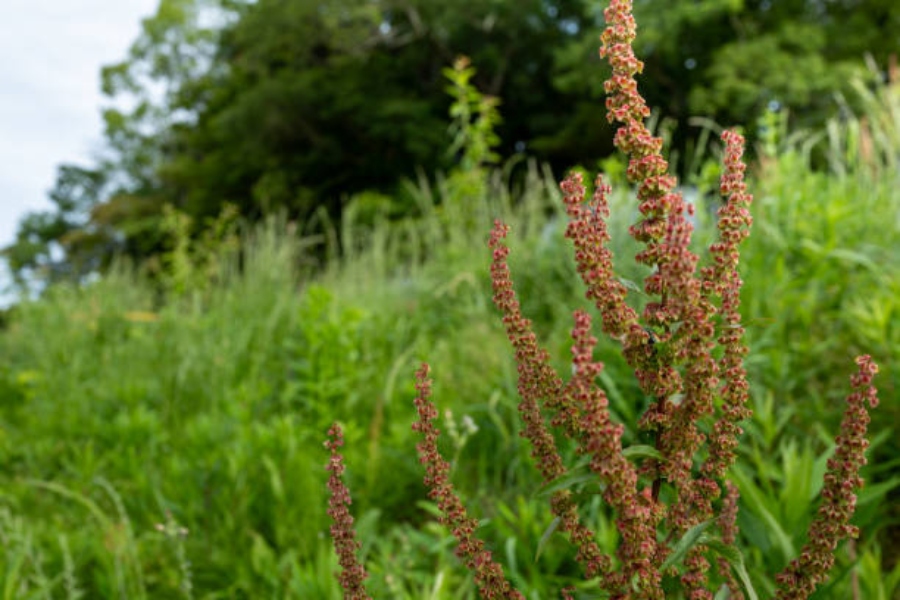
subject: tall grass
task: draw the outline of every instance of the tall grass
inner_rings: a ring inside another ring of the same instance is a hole
[[[545,598],[574,567],[571,554],[551,536],[537,560],[533,554],[552,518],[530,491],[537,483],[519,439],[514,405],[516,374],[490,300],[486,233],[496,216],[513,224],[514,270],[527,316],[533,317],[557,357],[564,353],[568,323],[572,304],[586,306],[561,233],[564,222],[554,176],[531,164],[519,189],[498,169],[476,196],[452,177],[410,184],[407,194],[419,207],[419,217],[400,222],[365,220],[351,209],[342,224],[342,249],[314,276],[302,258],[311,241],[298,238],[289,224],[275,220],[244,233],[238,253],[224,250],[215,272],[194,286],[161,298],[149,282],[124,265],[84,288],[59,287],[17,307],[0,339],[0,538],[0,590],[6,598],[339,598],[327,533],[323,433],[335,416],[347,426],[349,473],[376,595],[385,598],[473,598],[475,591],[455,563],[446,530],[426,522],[434,507],[424,500],[411,430],[412,367],[426,356],[442,369],[435,392],[447,409],[442,429],[472,421],[478,431],[456,437],[448,454],[458,456],[453,479],[487,518],[482,530],[529,598]],[[818,597],[847,598],[860,585],[868,598],[891,598],[899,594],[895,547],[877,545],[877,533],[896,532],[897,511],[885,500],[900,471],[894,426],[900,416],[897,388],[900,345],[898,313],[900,186],[856,168],[837,174],[811,172],[797,149],[785,148],[762,162],[756,178],[755,231],[744,254],[747,281],[744,305],[753,353],[748,357],[756,412],[738,469],[751,571],[773,572],[800,543],[819,490],[801,474],[820,471],[838,415],[833,390],[843,390],[847,358],[866,346],[883,366],[881,406],[875,416],[876,459],[866,478],[877,483],[860,498],[864,538],[843,558],[844,575]],[[602,347],[597,352],[608,364],[604,382],[618,418],[633,426],[643,400],[624,376],[627,368]],[[615,255],[633,255],[627,231],[629,197],[622,191],[613,201]],[[591,516],[608,550],[617,543],[605,509],[597,502]]]

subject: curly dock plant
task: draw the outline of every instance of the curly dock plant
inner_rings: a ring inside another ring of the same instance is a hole
[[[692,207],[675,191],[676,181],[660,151],[664,142],[650,133],[644,123],[649,114],[634,77],[643,69],[632,48],[636,27],[630,0],[613,0],[605,12],[606,24],[600,53],[613,68],[606,85],[608,119],[620,124],[614,142],[628,158],[627,179],[636,186],[641,218],[629,231],[642,246],[635,260],[650,269],[642,288],[651,299],[640,312],[626,304],[627,289],[614,273],[607,228],[609,188],[599,176],[590,200],[580,175],[571,175],[561,184],[570,221],[566,234],[574,246],[577,269],[602,319],[602,332],[618,342],[644,393],[654,400],[638,426],[655,444],[622,448],[623,426],[612,421],[605,392],[596,384],[603,365],[595,361],[591,317],[576,310],[572,335],[573,372],[567,380],[557,373],[520,308],[508,268],[507,226],[497,221],[491,234],[493,297],[516,355],[523,435],[531,442],[533,459],[552,493],[550,503],[559,528],[574,545],[586,579],[594,581],[604,596],[617,599],[662,599],[679,585],[685,598],[757,598],[737,547],[738,490],[728,479],[743,421],[750,416],[740,313],[739,244],[749,235],[751,198],[744,183],[743,138],[735,132],[724,132],[725,155],[721,189],[724,202],[718,213],[718,239],[709,247],[710,265],[699,267],[699,258],[689,250]],[[860,356],[834,456],[829,462],[820,506],[800,555],[777,577],[777,598],[807,598],[828,575],[838,542],[859,533],[849,523],[860,486],[868,420],[866,404],[875,408],[878,399],[871,381],[878,368],[869,356]],[[438,451],[428,365],[417,372],[418,454],[426,469],[425,484],[458,542],[457,555],[474,574],[475,584],[484,598],[521,598],[483,543],[475,537],[476,521],[468,516],[449,479],[450,466]],[[574,441],[593,475],[600,481],[604,499],[615,513],[620,542],[614,557],[605,555],[580,517],[575,495],[565,483],[571,472],[562,459],[552,429]],[[364,598],[364,570],[356,561],[345,487],[332,481],[335,496],[333,537],[345,571],[341,579],[348,598]],[[335,424],[331,441],[333,477],[340,474],[340,430]]]

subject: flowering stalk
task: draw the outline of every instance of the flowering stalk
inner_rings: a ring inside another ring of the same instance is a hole
[[[413,424],[413,430],[422,434],[424,440],[417,445],[420,462],[426,466],[425,484],[429,489],[429,496],[436,501],[442,514],[440,522],[450,528],[459,543],[455,553],[474,574],[475,581],[481,595],[486,598],[504,598],[524,600],[524,596],[513,588],[505,578],[502,567],[492,559],[491,553],[484,548],[484,543],[473,535],[478,522],[468,516],[466,510],[449,480],[450,465],[440,454],[437,448],[438,431],[433,424],[439,413],[431,401],[431,383],[428,377],[429,367],[424,363],[416,374],[416,387],[418,394],[414,402],[420,419]]]
[[[578,548],[578,558],[590,578],[604,572],[603,586],[609,591],[627,587],[635,576],[641,587],[658,588],[658,577],[648,568],[656,548],[655,533],[651,523],[655,511],[650,510],[645,499],[638,497],[637,472],[621,453],[621,426],[610,423],[605,393],[591,384],[603,366],[591,360],[595,339],[590,337],[590,318],[584,313],[577,313],[572,347],[575,376],[565,388],[550,365],[546,350],[539,348],[529,321],[522,316],[519,303],[513,290],[506,258],[510,250],[502,243],[508,227],[497,222],[491,235],[490,246],[493,250],[492,277],[495,304],[502,313],[508,336],[514,347],[519,370],[520,413],[526,426],[522,433],[532,443],[532,454],[546,483],[566,473],[552,436],[541,414],[539,401],[554,414],[551,424],[563,427],[568,436],[581,442],[582,453],[591,455],[590,467],[607,486],[606,499],[624,515],[619,523],[620,533],[627,542],[620,547],[619,556],[624,566],[619,573],[608,573],[610,559],[600,553],[590,532],[579,523],[568,489],[556,493],[551,503],[554,512],[561,520],[562,528]]]
[[[519,412],[526,426],[522,433],[532,444],[532,456],[546,483],[565,475],[566,471],[552,435],[546,426],[540,410],[540,404],[543,400],[556,414],[553,424],[566,424],[571,428],[577,419],[578,410],[562,391],[562,381],[550,365],[548,352],[539,347],[530,323],[521,313],[520,305],[515,295],[506,258],[509,252],[503,241],[509,227],[496,221],[489,243],[494,255],[491,270],[495,304],[500,308],[508,336],[514,345],[519,374],[518,390],[522,400],[519,406]],[[584,567],[586,576],[590,578],[603,574],[608,576],[611,560],[600,551],[595,541],[593,532],[580,522],[575,504],[570,490],[560,490],[551,497],[551,510],[560,520],[560,530],[568,534],[577,551],[576,558]]]
[[[372,600],[365,589],[363,582],[368,575],[355,554],[361,545],[356,539],[353,527],[354,520],[349,511],[349,506],[352,502],[350,494],[342,479],[345,468],[340,450],[344,443],[342,428],[335,422],[328,432],[329,440],[325,442],[325,446],[330,452],[330,458],[326,469],[332,473],[327,484],[331,493],[328,513],[335,523],[329,528],[342,571],[339,577],[340,584],[345,591],[345,600]]]
[[[858,372],[851,377],[852,392],[847,399],[847,406],[836,442],[837,446],[834,456],[828,461],[824,488],[822,492],[823,502],[808,532],[808,541],[797,558],[776,578],[779,586],[776,599],[790,600],[807,598],[826,577],[835,562],[834,552],[841,539],[858,537],[858,528],[849,523],[855,509],[857,499],[854,491],[864,486],[858,470],[867,463],[864,453],[869,444],[866,438],[867,426],[870,419],[865,405],[875,408],[878,404],[877,391],[871,381],[879,368],[868,355],[857,357]]]
[[[717,519],[717,523],[721,534],[721,540],[726,546],[735,547],[738,533],[737,523],[739,492],[735,484],[730,481],[725,481],[725,491],[720,513]],[[719,556],[717,560],[717,566],[720,574],[730,592],[732,600],[744,600],[744,595],[737,582],[725,557]]]
[[[608,120],[622,123],[613,141],[629,158],[627,173],[629,181],[636,184],[642,220],[630,228],[631,235],[646,246],[636,257],[637,261],[654,269],[644,282],[644,291],[656,299],[647,304],[642,315],[649,333],[643,334],[634,328],[626,338],[624,352],[645,392],[658,400],[639,423],[643,429],[655,433],[657,448],[663,456],[652,492],[656,498],[664,480],[673,486],[677,496],[666,516],[677,537],[713,515],[712,502],[719,494],[719,487],[709,478],[693,479],[692,472],[694,457],[705,439],[696,426],[698,420],[712,414],[718,367],[711,354],[715,332],[711,319],[714,308],[701,292],[701,283],[695,275],[698,258],[688,248],[693,228],[687,218],[693,210],[674,189],[677,181],[668,171],[668,162],[661,156],[662,139],[651,134],[643,122],[650,112],[638,90],[635,75],[643,70],[643,64],[635,57],[632,46],[637,31],[629,0],[612,0],[604,14],[608,26],[602,36],[601,56],[607,58],[612,68],[612,76],[606,83]],[[648,335],[657,339],[670,350],[664,355],[648,347]],[[706,565],[695,560],[698,573],[692,581],[701,586]],[[684,364],[684,374],[675,367]]]
[[[723,382],[718,391],[723,401],[722,415],[715,424],[709,442],[709,457],[703,467],[703,473],[710,477],[723,478],[735,459],[735,449],[742,430],[738,423],[752,415],[745,406],[750,393],[742,358],[749,352],[743,341],[744,332],[739,311],[742,282],[737,271],[739,259],[738,245],[748,236],[752,220],[748,208],[752,198],[747,192],[743,176],[746,167],[741,158],[744,145],[744,138],[733,131],[725,131],[722,136],[725,143],[725,172],[721,181],[720,192],[727,202],[719,211],[719,240],[710,246],[713,265],[702,269],[702,290],[709,298],[721,298],[720,310],[721,332],[718,341],[724,353],[717,366]]]

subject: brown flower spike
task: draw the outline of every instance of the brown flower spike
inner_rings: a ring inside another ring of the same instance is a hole
[[[864,454],[868,444],[866,437],[867,427],[870,420],[866,407],[875,408],[878,403],[877,390],[872,384],[873,377],[878,371],[878,367],[867,354],[857,358],[858,372],[851,377],[852,392],[847,399],[847,406],[836,442],[837,446],[834,456],[828,461],[824,488],[821,494],[823,502],[808,532],[808,541],[797,558],[777,577],[779,587],[776,599],[790,600],[807,598],[826,577],[835,562],[834,552],[840,540],[858,537],[858,529],[849,522],[855,510],[856,498],[855,491],[863,486],[863,481],[859,475],[859,469],[867,462]]]
[[[353,529],[353,520],[348,507],[352,502],[349,491],[346,487],[342,478],[345,468],[340,450],[344,443],[342,428],[335,422],[328,433],[330,439],[324,445],[330,452],[330,458],[326,469],[332,473],[327,484],[331,493],[328,513],[335,523],[331,526],[330,531],[342,570],[338,580],[345,592],[345,600],[371,600],[365,589],[363,582],[368,575],[356,557],[356,553],[360,546]]]
[[[431,401],[431,383],[428,377],[429,367],[424,363],[416,374],[418,396],[415,401],[419,419],[413,426],[414,430],[422,434],[424,440],[417,445],[420,462],[426,466],[425,486],[429,488],[429,496],[436,501],[442,513],[441,523],[449,527],[459,543],[456,554],[474,574],[476,584],[483,598],[500,598],[524,600],[524,596],[512,588],[503,573],[502,567],[492,559],[491,553],[484,548],[484,543],[473,535],[478,521],[469,517],[462,502],[456,494],[449,480],[450,465],[440,454],[437,448],[438,431],[432,423],[439,413]]]

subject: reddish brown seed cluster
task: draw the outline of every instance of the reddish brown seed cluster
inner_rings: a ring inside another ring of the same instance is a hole
[[[429,497],[436,501],[442,514],[441,523],[450,528],[458,543],[456,554],[473,574],[482,598],[504,598],[524,600],[524,596],[512,587],[506,579],[501,566],[493,560],[491,552],[484,548],[484,543],[475,536],[477,521],[468,516],[465,508],[449,480],[450,464],[441,457],[437,447],[438,431],[432,423],[439,415],[431,400],[431,383],[428,377],[429,367],[424,363],[416,374],[416,387],[418,394],[415,401],[419,419],[412,427],[424,437],[417,446],[420,462],[425,465],[426,471],[424,482],[429,491]]]
[[[779,588],[775,599],[791,600],[807,598],[827,576],[835,561],[834,552],[839,542],[847,538],[856,538],[859,533],[857,528],[849,523],[856,506],[855,490],[862,488],[864,482],[859,475],[859,470],[867,462],[864,454],[868,444],[866,437],[867,428],[870,418],[866,407],[875,408],[878,403],[877,390],[872,384],[873,377],[878,371],[878,367],[868,355],[857,357],[858,372],[851,377],[852,392],[847,399],[847,406],[836,442],[835,454],[828,460],[824,487],[821,493],[823,500],[816,517],[809,529],[807,542],[800,554],[777,578]]]
[[[330,458],[326,469],[332,473],[327,484],[331,494],[329,502],[328,514],[334,522],[330,531],[342,570],[339,576],[340,583],[345,592],[345,600],[372,600],[365,589],[364,582],[368,575],[355,554],[361,545],[356,539],[353,527],[354,520],[348,508],[352,502],[350,494],[343,481],[345,468],[340,450],[344,443],[342,428],[335,422],[328,432],[329,440],[325,442],[325,446],[330,452]]]
[[[611,559],[602,555],[594,543],[592,534],[578,520],[576,511],[567,494],[558,494],[553,503],[554,512],[562,519],[563,529],[578,548],[578,557],[589,574],[606,573],[602,586],[612,594],[627,594],[633,580],[640,590],[659,590],[660,574],[651,567],[657,550],[655,527],[659,515],[654,500],[638,493],[638,473],[622,453],[621,438],[623,427],[611,422],[606,395],[593,383],[603,366],[593,361],[593,352],[596,341],[590,334],[591,322],[587,313],[576,312],[572,348],[574,373],[570,382],[563,387],[560,377],[550,367],[547,352],[540,348],[530,324],[521,314],[520,305],[513,290],[506,258],[510,250],[502,243],[507,230],[505,225],[496,223],[489,243],[493,251],[493,260],[491,269],[495,303],[502,314],[508,337],[515,349],[519,373],[520,411],[525,427],[523,434],[532,442],[532,455],[547,482],[565,473],[555,442],[541,412],[541,404],[552,415],[551,424],[561,427],[569,437],[579,442],[582,453],[591,457],[590,466],[606,486],[605,498],[621,515],[617,524],[623,541],[617,554],[623,567],[615,573],[607,573]]]
[[[739,422],[750,417],[750,412],[745,406],[750,393],[743,361],[748,350],[742,341],[744,332],[739,314],[741,281],[738,272],[739,251],[738,246],[748,235],[752,220],[748,207],[753,198],[746,191],[744,179],[745,165],[742,160],[744,138],[735,132],[727,131],[721,136],[725,142],[725,171],[721,181],[721,193],[727,202],[719,211],[718,225],[721,238],[709,247],[714,264],[702,270],[703,291],[710,297],[722,299],[719,310],[721,331],[717,341],[724,351],[718,365],[718,371],[721,382],[719,393],[722,399],[722,416],[715,422],[709,441],[709,457],[704,466],[704,475],[721,479],[735,459],[734,451],[738,444],[738,437],[742,432]]]
[[[495,304],[501,312],[508,337],[514,347],[519,376],[518,389],[521,398],[519,412],[525,426],[521,435],[530,441],[532,448],[531,454],[546,483],[567,473],[553,437],[546,425],[539,404],[544,401],[547,410],[553,413],[552,424],[564,427],[570,436],[577,437],[579,407],[571,400],[571,394],[564,393],[561,379],[550,365],[548,353],[539,347],[530,323],[521,313],[520,304],[515,295],[506,258],[510,251],[503,243],[508,227],[496,221],[489,243],[493,256],[491,272]],[[551,509],[560,520],[560,530],[568,535],[577,549],[576,559],[582,564],[588,577],[608,574],[611,559],[601,553],[595,541],[593,532],[581,523],[569,490],[561,490],[551,497]]]
[[[635,58],[631,44],[637,34],[630,0],[613,0],[605,12],[607,27],[602,36],[601,56],[607,58],[612,68],[612,77],[606,82],[608,120],[621,123],[615,139],[616,146],[629,157],[627,176],[636,186],[642,220],[631,228],[631,235],[644,246],[635,259],[653,269],[644,282],[644,289],[651,297],[642,314],[645,325],[667,349],[663,355],[634,332],[625,342],[625,354],[645,392],[657,399],[641,419],[640,426],[656,436],[656,446],[664,458],[659,461],[654,496],[664,480],[673,488],[677,499],[669,506],[665,521],[677,537],[714,515],[713,503],[722,493],[716,480],[727,467],[738,429],[729,417],[719,419],[720,426],[713,431],[724,450],[716,452],[715,461],[699,478],[693,475],[695,457],[706,440],[696,423],[714,414],[720,364],[712,356],[717,331],[713,320],[716,310],[711,293],[697,273],[698,257],[689,250],[692,228],[688,218],[693,210],[675,190],[676,179],[668,173],[668,162],[661,156],[662,140],[650,133],[643,122],[650,112],[638,90],[635,75],[642,70],[642,63]],[[700,545],[689,553],[682,582],[690,597],[705,597],[707,565]],[[728,180],[728,186],[742,185],[741,172],[732,169],[739,181]]]

